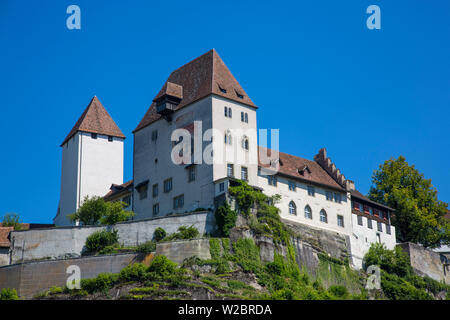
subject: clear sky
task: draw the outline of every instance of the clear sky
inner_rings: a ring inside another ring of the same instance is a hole
[[[132,133],[172,70],[214,48],[252,99],[259,107],[257,119],[259,128],[280,128],[280,151],[311,159],[321,147],[326,147],[329,155],[347,178],[355,180],[357,189],[366,194],[370,186],[372,173],[384,160],[402,155],[433,181],[441,200],[450,202],[450,145],[449,141],[450,93],[450,2],[443,0],[428,1],[334,0],[310,1],[110,1],[78,0],[34,1],[0,0],[0,127],[2,132],[0,162],[0,214],[18,212],[25,222],[50,223],[57,210],[60,188],[61,160],[61,143],[94,95],[98,97],[127,137],[125,141],[125,180],[132,179]],[[81,8],[81,30],[70,30],[66,28],[67,6],[75,4]],[[381,30],[368,30],[366,9],[371,3],[381,7]]]

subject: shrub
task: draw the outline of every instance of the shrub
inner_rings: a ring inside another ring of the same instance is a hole
[[[158,276],[164,277],[172,274],[176,271],[177,267],[177,264],[171,261],[166,257],[162,255],[158,256],[156,256],[153,260],[148,269],[148,271],[153,273],[157,275]]]
[[[334,286],[330,286],[328,290],[332,295],[338,298],[344,299],[348,298],[349,294],[347,288],[343,286],[337,285],[332,285]]]
[[[156,244],[155,242],[151,240],[137,246],[136,251],[136,252],[144,254],[147,254],[155,251],[156,249]]]
[[[118,244],[118,234],[117,230],[110,231],[104,230],[95,232],[94,233],[87,237],[85,246],[88,251],[93,253],[98,252],[104,249],[109,246],[112,246]]]
[[[178,240],[185,240],[197,238],[199,236],[199,232],[193,225],[189,226],[191,227],[181,226],[178,228],[178,232],[171,234],[164,239],[165,241]]]
[[[401,277],[404,277],[412,274],[412,270],[409,258],[407,254],[399,247],[397,247],[393,250],[389,250],[383,245],[385,244],[376,243],[371,245],[370,249],[364,257],[363,263],[366,268],[371,265],[379,265],[381,269],[391,274],[395,274]]]
[[[154,233],[154,237],[155,241],[159,242],[160,241],[166,237],[166,232],[163,228],[159,227],[155,229]]]
[[[147,267],[141,263],[137,263],[129,265],[120,271],[119,275],[119,279],[122,281],[137,281],[142,280],[146,277],[145,276],[147,269]]]
[[[231,209],[228,203],[226,202],[218,208],[215,212],[215,215],[216,223],[218,227],[220,235],[225,236],[229,236],[230,230],[235,226],[237,218],[237,212]]]
[[[116,284],[119,278],[119,275],[115,274],[105,273],[100,273],[96,278],[88,279],[82,279],[81,282],[81,288],[91,294],[97,292],[105,292],[109,289],[115,284]]]
[[[3,216],[2,221],[2,226],[5,227],[14,227],[14,230],[19,230],[22,228],[20,216],[16,213],[7,213]]]
[[[5,288],[0,291],[0,300],[18,300],[19,298],[17,294],[17,291],[14,289]]]

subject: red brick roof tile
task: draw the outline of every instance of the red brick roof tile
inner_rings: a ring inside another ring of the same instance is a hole
[[[249,97],[237,81],[214,49],[213,49],[172,72],[160,91],[156,96],[154,100],[166,93],[176,93],[176,97],[183,98],[177,108],[178,110],[186,106],[211,94],[215,94],[246,105],[256,108],[256,106]],[[154,101],[139,124],[133,132],[140,130],[153,122],[162,117],[156,112],[156,105]],[[239,95],[243,96],[240,99]]]
[[[8,238],[10,232],[14,230],[14,228],[12,227],[0,227],[0,247],[5,248],[9,248],[11,244]]]
[[[122,132],[109,114],[95,95],[89,104],[61,145],[62,146],[74,136],[78,131],[84,132],[88,132],[117,137],[122,138],[126,138]]]

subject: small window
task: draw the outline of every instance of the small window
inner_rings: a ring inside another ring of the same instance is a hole
[[[247,167],[241,167],[241,179],[245,181],[248,181],[248,171]]]
[[[234,177],[234,165],[232,164],[227,164],[227,176],[230,177]]]
[[[156,141],[158,136],[158,132],[159,131],[155,130],[153,132],[152,130],[152,135],[151,139],[152,141]]]
[[[368,218],[367,221],[367,225],[369,229],[373,229],[372,224],[372,219]]]
[[[159,214],[159,204],[157,203],[153,205],[153,215],[155,216]]]
[[[341,203],[342,197],[341,199],[341,194],[337,193],[334,193],[334,201],[337,203]]]
[[[224,109],[224,116],[227,117],[228,117],[228,107],[225,106]]]
[[[184,205],[184,195],[182,195],[175,197],[173,200],[173,208],[176,209],[182,208]]]
[[[382,223],[381,222],[377,222],[377,230],[380,232],[382,232]]]
[[[241,112],[241,122],[244,122],[244,112]]]
[[[113,142],[113,137],[112,136],[108,136],[108,140],[109,142]]]
[[[195,180],[196,178],[196,168],[195,166],[191,166],[188,171],[188,181],[190,182]]]
[[[224,190],[224,184],[225,186],[224,182],[223,182],[219,184],[219,192],[223,192]]]
[[[381,211],[380,209],[379,214],[380,219],[383,219],[384,214],[383,211]]]
[[[308,204],[307,207],[306,205],[304,209],[305,217],[305,218],[310,219],[312,219],[312,211],[310,207],[309,206]]]
[[[360,212],[364,212],[363,205],[364,204],[359,203],[359,210]]]
[[[389,224],[386,224],[386,233],[390,235],[391,233],[391,228]]]
[[[139,191],[139,199],[142,200],[147,198],[147,186],[141,186],[143,187],[139,188],[138,193]]]
[[[289,206],[289,214],[296,215],[297,215],[296,206],[294,202],[292,201],[290,201]]]
[[[221,86],[219,85],[218,84],[219,90],[223,93],[227,93],[227,90]]]
[[[122,203],[123,201],[126,205],[125,208],[129,207],[131,203],[131,196],[129,195],[125,197],[122,199]]]
[[[164,181],[164,192],[166,193],[171,191],[172,189],[172,178],[170,178]]]
[[[357,219],[358,225],[363,226],[363,217],[359,215],[358,214]]]
[[[245,116],[245,123],[248,123],[248,115],[246,112],[244,116]]]
[[[372,215],[374,215],[373,208],[371,207],[369,207],[369,211],[370,215],[374,216]]]
[[[97,133],[91,133],[91,138],[93,139],[97,139]]]
[[[326,200],[333,201],[333,194],[332,192],[326,191]]]
[[[229,107],[224,107],[224,113],[225,117],[232,118],[232,109]]]
[[[320,212],[320,221],[324,223],[328,223],[327,216],[327,214],[325,210],[323,208]]]
[[[249,140],[247,136],[244,136],[242,140],[242,148],[248,151],[249,149]]]
[[[158,184],[154,184],[152,188],[152,192],[153,198],[157,197],[158,195],[158,190],[159,192],[158,188]]]
[[[230,130],[227,130],[225,133],[225,140],[224,138],[225,144],[227,144],[231,145],[232,143],[232,136]]]
[[[235,90],[237,96],[241,99],[243,99],[244,98],[243,93],[242,95],[239,91]]]
[[[337,215],[337,222],[338,226],[343,227],[344,227],[344,217],[340,215]]]
[[[313,186],[309,186],[307,187],[308,193],[308,195],[311,196],[315,196],[315,188]]]
[[[381,243],[381,238],[379,233],[377,233],[377,239],[378,243]]]
[[[268,175],[268,184],[273,186],[277,186],[277,179],[276,177],[272,175]]]
[[[293,181],[288,181],[288,184],[289,190],[294,191],[296,191],[296,183]]]

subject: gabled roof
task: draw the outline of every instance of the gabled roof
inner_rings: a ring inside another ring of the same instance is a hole
[[[132,190],[133,184],[133,180],[131,180],[121,185],[119,185],[113,184],[110,189],[110,190],[104,197],[104,199],[108,199],[122,193],[131,192]]]
[[[314,161],[295,156],[281,152],[279,152],[279,174],[286,175],[290,177],[313,183],[344,191],[346,190],[340,186],[319,164]],[[258,152],[259,166],[263,168],[270,168],[270,164],[263,164],[259,156],[260,152],[267,152],[269,159],[272,159],[271,154],[273,150],[258,146]],[[303,176],[300,172],[306,167],[308,168],[307,173],[305,170]]]
[[[117,137],[122,138],[126,138],[122,132],[109,114],[103,106],[96,96],[94,96],[85,110],[61,145],[62,146],[74,136],[78,131],[84,132],[88,132]]]
[[[160,91],[153,100],[155,101],[163,95],[171,93],[182,99],[177,108],[178,110],[186,106],[211,94],[215,94],[240,103],[256,108],[256,106],[248,96],[214,49],[206,53],[172,72]],[[162,117],[156,112],[156,104],[154,101],[139,124],[133,132],[140,130],[153,122]]]

